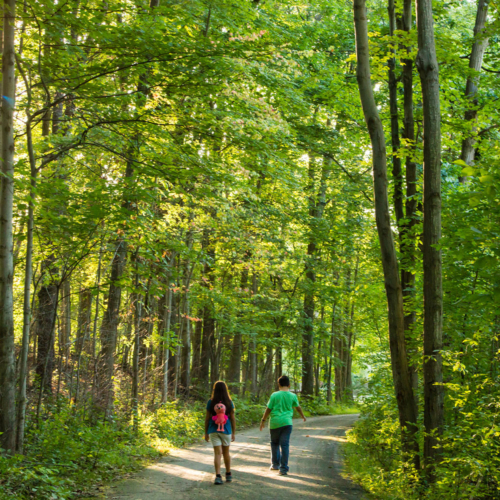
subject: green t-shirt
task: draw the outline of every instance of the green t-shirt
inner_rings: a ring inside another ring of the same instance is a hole
[[[293,408],[299,406],[299,402],[296,394],[289,391],[279,391],[272,394],[268,403],[267,406],[271,411],[270,416],[270,429],[274,429],[285,426],[292,425]]]

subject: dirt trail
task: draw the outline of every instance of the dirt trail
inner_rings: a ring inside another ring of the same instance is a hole
[[[289,476],[282,477],[269,469],[270,459],[269,433],[267,429],[262,432],[255,428],[237,433],[237,440],[231,445],[233,483],[214,487],[213,451],[210,443],[204,443],[189,448],[176,450],[156,464],[138,473],[134,478],[123,481],[106,490],[106,498],[110,500],[184,500],[213,499],[219,497],[240,500],[292,500],[307,499],[360,500],[366,498],[360,488],[341,476],[342,466],[340,446],[345,440],[345,432],[355,421],[358,415],[338,415],[309,418],[306,423],[295,421],[291,442]]]

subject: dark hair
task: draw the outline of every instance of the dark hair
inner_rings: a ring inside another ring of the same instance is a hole
[[[227,385],[224,381],[218,381],[214,384],[211,396],[211,411],[214,416],[216,415],[214,408],[218,403],[222,402],[226,407],[226,415],[229,416],[233,411],[233,406],[232,402]]]
[[[290,387],[290,381],[288,376],[286,376],[282,375],[278,380],[278,383],[280,387]]]

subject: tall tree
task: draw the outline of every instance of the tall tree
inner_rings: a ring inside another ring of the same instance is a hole
[[[443,432],[444,416],[444,389],[442,385],[442,325],[443,303],[441,249],[439,247],[441,236],[441,121],[439,79],[439,67],[436,55],[433,19],[432,0],[417,0],[418,53],[416,63],[420,75],[422,90],[424,125],[424,142],[423,245],[424,289],[424,424],[425,427],[424,458],[430,480],[434,479],[434,466],[440,455],[439,439]]]
[[[309,224],[309,237],[305,267],[306,286],[304,294],[304,331],[302,345],[302,393],[307,396],[312,395],[314,390],[314,333],[315,301],[316,263],[318,247],[318,236],[320,229],[320,222],[323,217],[326,201],[327,181],[331,172],[331,160],[324,158],[320,162],[312,155],[309,159],[308,180],[308,210],[310,219]],[[316,181],[319,176],[319,182]]]
[[[15,66],[15,26],[16,0],[6,0],[3,5],[3,37],[2,78],[1,132],[2,154],[2,178],[0,204],[0,356],[0,442],[3,449],[13,452],[15,449],[16,433],[14,334],[13,299],[13,276],[14,272],[13,249],[13,211],[14,189],[14,109],[16,85]]]
[[[373,175],[376,223],[379,237],[388,307],[389,333],[392,372],[404,447],[406,452],[412,454],[415,465],[418,466],[418,444],[416,437],[417,412],[408,367],[404,327],[403,299],[396,250],[392,232],[387,189],[387,160],[384,131],[374,96],[371,81],[366,4],[364,0],[354,0],[354,18],[356,41],[357,69],[356,73],[362,106],[372,146]]]

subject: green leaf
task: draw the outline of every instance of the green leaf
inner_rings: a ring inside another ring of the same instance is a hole
[[[493,182],[494,178],[492,175],[484,175],[480,177],[479,178],[480,182],[485,183],[489,183]]]
[[[476,174],[477,170],[470,166],[466,166],[466,167],[462,169],[461,174],[467,176],[473,176]],[[462,162],[462,163],[466,164],[463,162]]]
[[[474,263],[474,267],[477,269],[482,269],[495,268],[498,266],[498,262],[496,258],[492,256],[484,256],[480,258]]]

